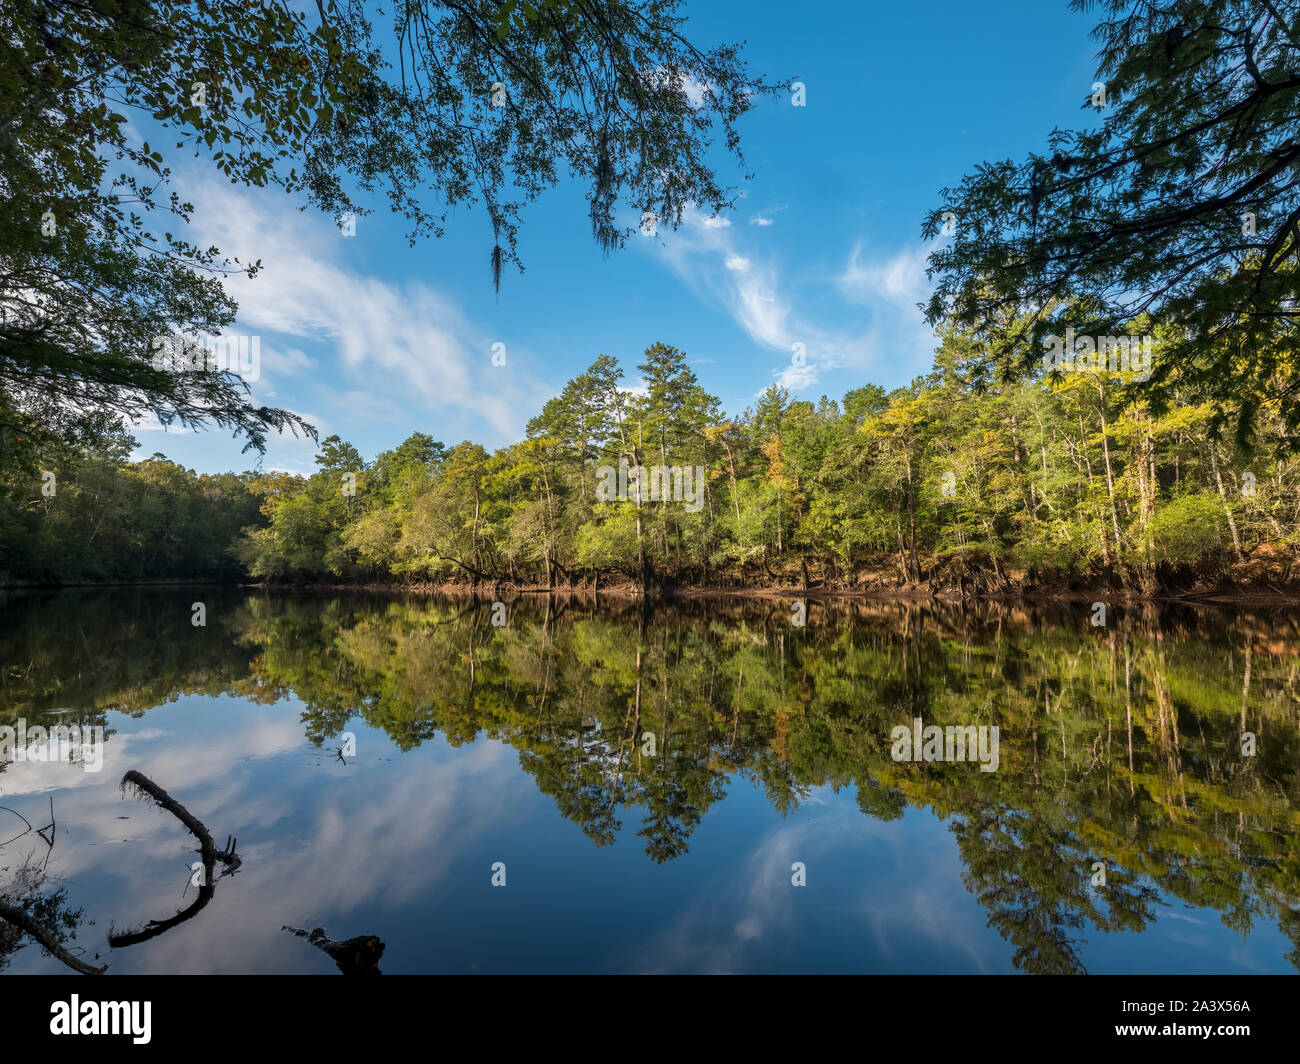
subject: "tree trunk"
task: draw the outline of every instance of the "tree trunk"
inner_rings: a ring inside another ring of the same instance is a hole
[[[1099,385],[1100,407],[1100,418],[1102,430],[1102,439],[1108,498],[1115,540],[1115,551],[1117,563],[1121,570],[1121,580],[1127,582],[1123,570],[1124,562],[1122,540],[1114,491],[1113,474],[1108,445],[1108,428],[1105,415],[1105,400],[1104,385]]]
[[[1209,449],[1212,469],[1221,501],[1230,530],[1234,547],[1234,553],[1238,564],[1243,564],[1245,560],[1242,550],[1238,529],[1230,507],[1227,500],[1216,452],[1217,448],[1212,442]]]

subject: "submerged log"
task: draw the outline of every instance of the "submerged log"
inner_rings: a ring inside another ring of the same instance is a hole
[[[379,962],[385,949],[385,943],[375,935],[358,936],[347,940],[338,941],[328,938],[323,928],[316,928],[309,932],[303,929],[282,926],[282,930],[303,938],[330,956],[344,975],[380,975]]]

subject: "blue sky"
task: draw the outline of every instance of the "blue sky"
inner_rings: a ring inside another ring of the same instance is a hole
[[[775,379],[801,398],[836,397],[867,382],[894,388],[929,368],[934,344],[915,306],[928,296],[921,219],[977,163],[1042,151],[1051,128],[1089,124],[1081,109],[1095,76],[1094,16],[1072,13],[1064,0],[945,0],[820,4],[807,16],[796,4],[731,0],[687,1],[688,33],[698,45],[744,39],[752,70],[782,83],[796,77],[806,85],[806,107],[793,107],[790,96],[762,102],[741,126],[750,180],[735,211],[717,220],[693,214],[680,231],[636,238],[607,258],[593,242],[582,188],[561,184],[525,210],[519,245],[526,273],[507,268],[498,295],[490,278],[491,228],[481,209],[451,216],[445,238],[408,247],[403,218],[389,218],[380,202],[348,238],[328,219],[278,191],[225,185],[199,164],[175,166],[177,188],[196,205],[192,235],[237,256],[263,260],[261,275],[227,282],[241,309],[235,333],[260,337],[261,376],[253,386],[255,400],[291,409],[355,444],[368,459],[418,429],[450,444],[471,438],[491,449],[519,439],[529,416],[602,352],[619,358],[631,387],[643,349],[658,340],[684,349],[703,385],[737,414]],[[136,426],[139,458],[159,451],[201,472],[251,468],[257,456],[222,431],[192,432]],[[261,467],[310,473],[315,446],[308,441],[273,436]],[[492,365],[493,344],[504,344],[505,366]],[[804,344],[805,366],[794,365],[793,344]]]

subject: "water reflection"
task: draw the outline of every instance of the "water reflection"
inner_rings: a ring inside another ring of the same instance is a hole
[[[30,810],[51,786],[78,838],[57,869],[89,913],[140,924],[178,860],[184,832],[159,826],[121,841],[121,806],[106,788],[136,766],[177,794],[204,794],[205,818],[245,840],[245,870],[199,917],[141,950],[146,970],[332,970],[331,953],[294,948],[286,926],[315,943],[389,942],[385,970],[650,968],[1084,971],[1148,965],[1219,970],[1300,966],[1300,854],[1297,847],[1297,613],[1148,606],[1111,610],[1108,628],[1092,628],[1086,607],[814,603],[800,628],[783,602],[702,599],[648,609],[631,600],[514,599],[497,627],[490,600],[217,593],[207,590],[10,596],[0,619],[0,719],[108,727],[104,776],[73,778],[71,766],[8,765],[0,776],[1,804]],[[919,717],[928,725],[999,727],[1000,765],[893,760],[890,731]],[[601,925],[608,943],[537,938],[545,920]],[[423,925],[423,953],[401,956],[391,929]],[[508,852],[513,880],[502,893],[488,886],[487,867]],[[455,926],[469,910],[494,927],[491,943]],[[636,912],[657,913],[654,936],[623,927]],[[0,848],[0,875],[12,875],[22,842]],[[789,886],[794,861],[808,864],[807,893]],[[206,599],[208,627],[191,627],[191,600]],[[96,950],[94,930],[75,925],[68,940]],[[835,952],[854,926],[863,929],[853,957]],[[558,827],[566,821],[587,838],[585,856]],[[110,951],[110,970],[131,970],[130,951]],[[460,883],[462,866],[475,867],[475,893]],[[340,756],[351,732],[359,754]],[[591,847],[619,853],[602,864]]]

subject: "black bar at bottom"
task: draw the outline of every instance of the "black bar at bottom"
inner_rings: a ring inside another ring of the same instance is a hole
[[[1105,976],[1072,978],[912,976],[822,977],[756,977],[726,981],[696,979],[689,992],[595,983],[584,977],[500,977],[487,983],[436,976],[349,978],[286,976],[139,976],[112,979],[9,976],[0,981],[6,1032],[21,1047],[93,1049],[111,1042],[131,1051],[177,1051],[219,1055],[259,1050],[327,1048],[334,1053],[410,1044],[432,1051],[479,1045],[490,1060],[501,1050],[537,1053],[540,1040],[580,1029],[587,1037],[650,1040],[669,1035],[680,1051],[700,1038],[721,1039],[735,1049],[753,1040],[771,1052],[781,1043],[817,1055],[853,1029],[870,1040],[883,1029],[925,1048],[989,1048],[1028,1036],[1058,1040],[1033,1043],[1082,1049],[1201,1045],[1221,1053],[1244,1047],[1294,1046],[1296,982],[1277,976]]]

